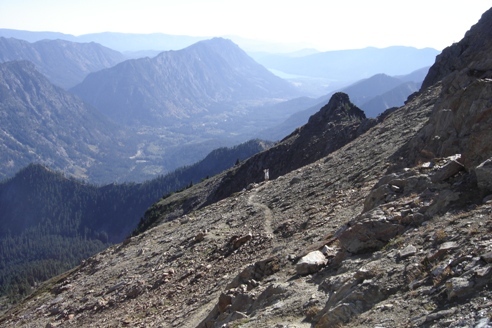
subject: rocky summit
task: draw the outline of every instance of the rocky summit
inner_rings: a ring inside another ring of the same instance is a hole
[[[146,212],[146,220],[154,220],[151,228],[82,262],[80,266],[41,285],[36,292],[1,317],[0,325],[6,327],[355,327],[490,327],[492,316],[492,163],[491,137],[492,97],[492,67],[490,63],[492,10],[488,10],[461,42],[444,50],[431,70],[422,90],[410,97],[404,106],[369,122],[343,94],[338,94],[303,127],[274,147],[253,157],[232,169],[159,201]],[[270,169],[269,179],[265,179],[263,169]]]

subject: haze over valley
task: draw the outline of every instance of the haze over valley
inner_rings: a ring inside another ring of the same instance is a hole
[[[201,2],[194,0],[172,3],[143,0],[139,6],[91,1],[40,5],[30,0],[22,0],[23,6],[9,2],[0,13],[0,305],[0,326],[147,326],[158,324],[164,327],[331,327],[335,326],[366,327],[388,322],[430,327],[434,321],[458,328],[460,317],[468,318],[474,327],[487,327],[491,316],[474,315],[492,295],[487,283],[491,275],[490,208],[492,193],[490,107],[492,9],[480,3],[436,7],[435,3],[396,6],[385,0],[328,4],[315,0],[302,5],[278,2],[235,4],[222,0]]]
[[[309,116],[325,103],[336,89],[328,88],[329,92],[320,95],[305,84],[280,78],[255,60],[230,40],[222,38],[203,40],[182,49],[165,51],[154,57],[127,59],[120,53],[95,43],[78,43],[58,40],[29,42],[12,38],[0,37],[4,69],[11,72],[4,74],[4,84],[12,89],[12,77],[17,76],[15,84],[16,93],[7,95],[11,100],[3,102],[9,121],[21,113],[12,109],[22,103],[26,116],[17,124],[4,124],[4,164],[1,175],[7,178],[31,162],[41,163],[75,177],[96,183],[142,181],[170,172],[184,165],[190,165],[203,158],[215,148],[234,145],[259,137],[272,141],[281,139],[306,122]],[[374,117],[388,108],[401,105],[409,94],[416,91],[433,59],[432,53],[437,54],[436,50],[392,47],[383,49],[364,49],[347,51],[355,64],[339,63],[344,57],[337,53],[322,53],[337,69],[333,76],[334,84],[353,85],[342,88],[362,107],[367,103],[368,116]],[[58,113],[58,123],[51,122],[50,108],[61,101],[54,98],[69,98],[68,92],[80,98],[69,100],[93,115],[102,115],[101,119],[87,118],[81,120],[80,130],[63,127],[79,114],[62,111]],[[60,136],[69,132],[78,142],[60,143],[61,139],[54,136],[44,141],[35,133],[43,133],[43,126],[53,126],[51,133],[57,135],[56,128],[62,129]],[[312,65],[298,66],[297,71],[309,76],[318,60]],[[35,65],[10,65],[11,60],[29,61]],[[43,123],[29,114],[42,110]],[[320,69],[325,79],[334,69],[327,67]],[[107,138],[94,139],[96,126]],[[368,57],[372,58],[364,70],[359,63]],[[391,76],[387,74],[411,73],[417,70],[421,74]],[[18,77],[22,76],[40,76],[30,81]],[[14,34],[11,30],[0,30],[0,35]],[[28,36],[33,33],[16,31],[16,35]],[[33,99],[30,95],[33,86],[38,91]],[[406,63],[405,58],[415,58],[410,62]],[[29,145],[19,140],[31,140]],[[360,87],[366,83],[372,87]],[[87,131],[91,137],[83,137]]]

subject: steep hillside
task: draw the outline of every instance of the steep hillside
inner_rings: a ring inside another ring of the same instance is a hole
[[[53,84],[67,89],[72,87],[81,82],[88,74],[102,69],[111,67],[125,60],[125,57],[120,53],[96,43],[78,43],[60,40],[44,40],[31,43],[17,39],[0,37],[0,62],[20,60],[26,60],[32,62],[40,72],[48,78]]]
[[[275,158],[275,147],[231,170],[162,200],[151,208],[161,224],[87,259],[78,268],[49,282],[0,320],[3,326],[24,325],[90,327],[97,326],[232,327],[490,327],[492,263],[492,177],[491,168],[492,66],[490,62],[492,12],[490,8],[459,43],[445,50],[431,71],[444,73],[430,76],[419,93],[412,96],[404,106],[384,115],[368,130],[313,163],[276,175],[273,171],[270,180],[257,182],[264,167],[261,159]],[[328,145],[355,127],[350,121],[364,122],[359,109],[349,104],[346,95],[336,93],[329,103],[343,105],[324,108],[304,127],[291,136],[292,151],[299,161],[316,153],[294,141],[306,135],[313,144],[323,131],[310,131],[309,127],[337,130],[323,118],[336,119],[342,129],[318,143]],[[217,192],[222,186],[246,183],[241,167],[250,167],[251,179],[244,189]]]
[[[217,38],[196,43],[182,50],[164,52],[153,58],[146,58],[127,61],[110,69],[90,74],[83,82],[71,90],[118,122],[135,126],[141,124],[156,126],[177,124],[177,119],[200,123],[221,122],[227,121],[228,126],[239,123],[230,120],[240,118],[244,121],[248,116],[242,114],[245,108],[278,98],[293,98],[299,94],[292,85],[268,72],[265,68],[255,62],[237,46],[228,40]]]
[[[68,178],[61,174],[51,171],[40,165],[30,165],[19,172],[12,178],[0,184],[0,296],[7,296],[12,300],[18,300],[29,292],[32,286],[55,275],[59,274],[79,264],[80,260],[88,257],[112,244],[120,242],[132,232],[147,208],[163,196],[191,186],[224,170],[266,148],[270,145],[257,139],[231,148],[216,149],[200,162],[144,183],[138,184],[112,184],[99,187]]]
[[[208,203],[217,201],[243,189],[251,183],[262,181],[264,177],[263,170],[268,168],[270,178],[274,179],[278,177],[315,161],[342,147],[362,134],[375,124],[376,120],[367,119],[362,111],[349,101],[348,95],[342,93],[335,93],[327,104],[322,107],[317,113],[310,117],[308,123],[295,131],[269,150],[255,155],[237,169],[228,173],[217,189],[208,197]]]
[[[33,64],[26,61],[16,61],[0,64],[0,114],[2,118],[0,129],[0,153],[1,163],[0,177],[12,176],[21,168],[31,163],[41,163],[79,178],[86,178],[90,175],[96,176],[111,166],[113,177],[118,175],[118,171],[129,169],[131,162],[128,158],[136,149],[135,140],[125,139],[124,130],[118,127],[93,108],[88,106],[78,98],[60,88],[53,85],[41,74],[36,70]]]
[[[70,176],[99,184],[104,183],[132,181],[140,182],[172,172],[178,168],[198,162],[216,148],[238,144],[234,137],[227,140],[220,140],[214,135],[203,136],[195,134],[196,128],[180,133],[175,131],[151,129],[137,131],[119,126],[111,121],[97,110],[83,102],[75,96],[53,85],[27,61],[0,63],[0,113],[2,117],[2,124],[0,128],[0,178],[11,177],[22,168],[31,163],[40,163]]]
[[[309,249],[324,245],[340,226],[361,210],[363,199],[382,172],[386,164],[384,158],[390,156],[397,147],[405,142],[402,132],[421,127],[426,118],[425,111],[431,110],[429,105],[423,111],[412,108],[400,112],[400,116],[390,116],[376,133],[364,137],[364,142],[352,143],[314,164],[293,171],[266,183],[262,183],[195,212],[182,212],[183,208],[196,208],[200,197],[221,184],[227,175],[223,174],[168,197],[153,208],[165,223],[149,231],[133,238],[123,245],[116,246],[88,260],[72,274],[45,289],[54,291],[37,294],[5,319],[4,326],[19,322],[23,306],[42,308],[57,313],[50,316],[31,316],[28,320],[42,324],[64,320],[65,325],[92,326],[105,319],[108,324],[146,325],[152,322],[167,326],[197,327],[202,320],[216,320],[219,326],[226,320],[239,320],[263,327],[271,327],[278,323],[311,326],[301,321],[305,318],[303,306],[310,307],[309,300],[320,302],[326,297],[316,284],[305,278],[296,276],[294,262]],[[229,311],[223,311],[235,298],[228,290],[238,287],[238,297],[246,296]],[[256,294],[257,304],[248,311],[254,296],[249,296],[248,289]],[[223,319],[214,319],[220,311],[224,313]],[[74,296],[73,304],[67,297],[69,293]],[[412,135],[405,132],[407,139]]]

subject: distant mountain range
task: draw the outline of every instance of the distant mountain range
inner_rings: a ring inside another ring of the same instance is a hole
[[[198,117],[213,116],[205,120],[218,124],[221,115],[230,116],[239,109],[254,106],[273,99],[288,99],[301,95],[294,86],[271,73],[252,59],[230,40],[215,37],[214,39],[200,42],[181,50],[163,52],[156,57],[128,60],[114,67],[90,74],[83,82],[70,90],[114,120],[124,124],[133,126],[141,124],[154,126],[173,125],[177,119],[186,119],[201,123]]]
[[[70,175],[93,182],[106,183],[113,181],[142,181],[199,161],[215,148],[246,142],[253,133],[245,136],[244,131],[258,131],[260,127],[272,123],[259,115],[249,115],[250,110],[245,104],[238,106],[239,99],[261,103],[265,101],[279,101],[274,97],[296,95],[295,88],[257,64],[229,40],[211,40],[182,51],[169,53],[170,59],[166,59],[166,52],[159,58],[161,65],[157,72],[153,66],[147,67],[151,59],[132,60],[121,63],[121,68],[134,67],[136,72],[122,70],[126,75],[107,87],[119,90],[109,102],[124,99],[150,116],[146,118],[131,117],[125,122],[133,125],[132,129],[115,124],[113,120],[123,122],[124,112],[107,113],[108,106],[101,106],[101,111],[85,103],[81,99],[51,83],[32,63],[25,61],[8,62],[1,64],[0,89],[2,96],[0,107],[3,119],[0,128],[2,166],[0,177],[8,177],[30,163],[41,163]],[[32,50],[32,45],[26,42],[12,39],[3,44],[21,45],[26,49]],[[150,96],[146,99],[138,98],[138,92],[131,92],[121,86],[125,84],[132,90],[139,90]],[[158,112],[156,107],[171,104],[169,113]],[[140,124],[132,124],[139,120],[155,127],[147,129]],[[200,115],[192,111],[194,104],[207,115]],[[64,42],[46,42],[56,49]],[[222,101],[230,112],[217,108]],[[159,120],[153,113],[166,117],[171,121]],[[101,112],[105,112],[112,116],[112,120]],[[51,61],[47,66],[57,68]],[[199,66],[200,61],[211,64]],[[235,125],[228,118],[235,117]],[[160,82],[159,87],[155,85],[156,78]],[[180,117],[187,122],[179,121],[176,117]],[[101,72],[115,72],[107,69]],[[14,51],[21,57],[22,52]],[[69,48],[75,47],[67,42]]]
[[[126,133],[94,108],[87,105],[77,97],[49,82],[45,76],[38,72],[32,63],[25,61],[14,61],[0,64],[0,114],[2,118],[0,128],[0,152],[1,164],[0,177],[4,178],[12,175],[21,168],[31,163],[42,163],[50,167],[81,178],[97,177],[110,167],[114,172],[130,170],[131,164],[128,157],[137,149],[131,138],[125,139]],[[120,159],[126,159],[124,165]]]
[[[440,52],[431,48],[417,49],[412,47],[394,46],[393,47],[379,48],[370,47],[362,49],[322,52],[300,57],[295,57],[283,55],[276,55],[254,56],[255,60],[269,69],[275,69],[285,73],[302,76],[306,76],[327,78],[333,80],[354,82],[381,73],[393,76],[407,74],[420,68],[430,66],[435,60],[435,58]]]
[[[349,84],[376,74],[381,73],[393,76],[405,74],[423,67],[427,67],[431,65],[439,51],[430,48],[420,49],[409,47],[367,48],[321,52],[306,45],[273,44],[231,36],[226,37],[237,44],[259,63],[280,76],[296,83],[299,88],[307,95],[317,97],[339,89]],[[106,32],[76,36],[53,32],[36,32],[6,29],[0,29],[0,36],[16,38],[33,42],[47,39],[56,40],[56,39],[86,43],[95,42],[123,53],[129,58],[154,57],[162,51],[183,49],[197,42],[209,39],[209,37],[198,37],[169,35],[157,33],[151,34],[134,34]]]
[[[383,74],[377,74],[367,79],[364,79],[339,90],[349,95],[352,102],[363,110],[366,116],[370,118],[374,118],[389,108],[402,106],[409,95],[419,90],[421,84],[429,68],[423,68],[406,75],[402,75],[394,77]],[[307,122],[310,116],[317,112],[319,108],[323,107],[335,92],[333,92],[315,99],[311,98],[306,98],[299,107],[305,108],[293,113],[281,123],[259,133],[257,137],[264,138],[271,140],[280,140],[297,128],[301,126]],[[287,102],[275,105],[275,108],[288,110],[293,101]]]
[[[143,51],[159,51],[178,50],[189,46],[200,41],[210,39],[210,36],[198,36],[174,35],[159,33],[143,34],[127,33],[107,32],[87,34],[77,36],[55,32],[41,32],[7,29],[0,29],[0,36],[7,37],[11,37],[32,42],[48,39],[55,40],[57,39],[75,42],[96,42],[110,48],[124,53],[130,57],[134,57],[133,54]],[[275,43],[243,38],[231,35],[220,36],[230,39],[247,51],[277,53],[288,53],[300,49],[310,47],[306,44],[297,44]]]
[[[33,43],[17,39],[0,37],[0,62],[5,62],[15,60],[27,60],[33,63],[39,71],[47,77],[53,84],[67,89],[81,82],[89,73],[113,66],[125,60],[125,56],[118,52],[95,43],[78,43],[61,40],[44,40]]]
[[[32,61],[35,65],[6,63],[4,77],[5,100],[2,104],[6,119],[2,125],[3,168],[0,173],[7,178],[31,162],[42,163],[71,175],[99,183],[114,181],[142,181],[198,161],[215,148],[237,144],[257,137],[278,140],[306,122],[309,116],[325,105],[332,93],[316,99],[304,97],[296,86],[276,76],[255,61],[230,40],[219,38],[201,41],[181,50],[161,52],[157,57],[127,60],[113,65],[124,58],[121,54],[94,43],[82,44],[62,40],[29,42],[13,39],[0,38],[2,60],[24,59]],[[401,105],[420,81],[416,77],[379,75],[342,90],[349,94],[354,103],[366,111],[366,116],[373,117],[389,107]],[[82,98],[86,103],[51,84],[57,82],[68,86],[91,71],[95,71],[70,90]],[[313,51],[293,53],[292,58],[301,58],[313,55]],[[41,33],[37,37],[57,37],[57,34]],[[39,71],[51,78],[50,82]],[[13,93],[10,85],[16,85]]]

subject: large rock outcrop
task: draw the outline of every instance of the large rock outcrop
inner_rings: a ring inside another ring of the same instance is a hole
[[[408,146],[396,154],[395,158],[400,157],[404,159],[399,167],[406,165],[413,165],[420,161],[426,161],[434,157],[445,157],[458,153],[462,153],[462,162],[467,169],[472,169],[490,157],[492,153],[492,128],[492,69],[492,58],[489,54],[492,50],[492,8],[484,13],[480,21],[469,30],[461,41],[447,48],[437,57],[436,62],[430,69],[420,92],[425,92],[425,89],[434,84],[440,83],[442,87],[440,98],[433,111],[428,124],[415,136]]]

